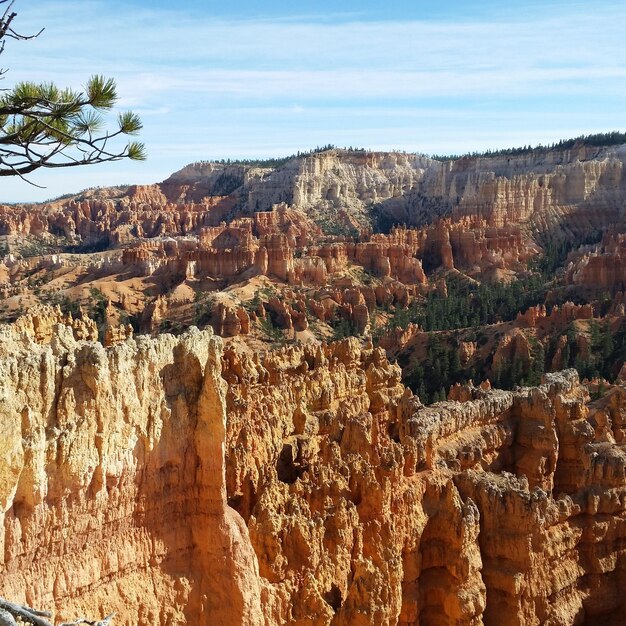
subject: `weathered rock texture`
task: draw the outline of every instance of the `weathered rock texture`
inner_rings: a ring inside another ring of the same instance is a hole
[[[602,412],[603,433],[596,435],[585,405],[584,393],[573,371],[547,377],[545,386],[516,393],[465,388],[461,400],[426,408],[399,384],[399,369],[388,364],[379,350],[360,350],[352,339],[323,350],[287,351],[258,363],[227,352],[225,375],[229,382],[228,489],[231,501],[248,522],[261,573],[273,586],[269,601],[273,623],[312,624],[550,624],[605,623],[621,611],[622,601],[618,589],[623,588],[622,547],[625,484],[623,451],[613,443],[622,419]],[[244,454],[254,444],[254,458]]]
[[[124,191],[105,191],[36,207],[0,206],[0,234],[56,235],[76,243],[120,244],[135,238],[186,235],[243,216],[269,211],[279,203],[304,211],[327,230],[360,233],[373,229],[388,230],[394,223],[423,228],[445,217],[452,225],[449,244],[469,251],[470,258],[491,248],[501,255],[518,255],[530,237],[585,235],[621,220],[626,206],[626,145],[602,148],[580,147],[575,149],[531,152],[520,156],[470,157],[441,162],[416,154],[335,150],[294,158],[273,168],[196,162],[175,173],[160,185],[133,186]],[[477,231],[472,237],[467,231],[470,226]]]
[[[542,387],[509,392],[455,386],[448,401],[426,408],[400,383],[400,369],[386,360],[383,352],[350,339],[327,346],[288,348],[260,357],[229,348],[222,356],[219,338],[192,329],[180,337],[129,338],[106,349],[97,343],[78,340],[68,321],[51,325],[32,321],[0,329],[2,416],[0,420],[0,595],[43,608],[56,608],[59,615],[118,611],[120,623],[132,625],[234,624],[361,625],[561,625],[618,623],[624,609],[626,524],[626,456],[623,452],[625,391],[620,385],[592,406],[574,371],[548,375]]]
[[[258,566],[243,519],[226,504],[224,456],[225,428],[224,382],[220,376],[221,342],[208,331],[190,331],[179,338],[168,335],[126,341],[106,350],[98,343],[75,340],[73,328],[58,323],[50,335],[44,322],[0,329],[0,399],[0,595],[32,605],[54,609],[59,619],[82,613],[117,611],[116,624],[185,624],[262,624]]]
[[[163,184],[167,189],[197,187],[196,198],[209,190],[214,196],[221,188],[215,181],[227,178],[236,189],[241,204],[251,211],[269,210],[273,204],[284,202],[326,218],[333,215],[346,225],[363,225],[369,221],[368,212],[372,209],[386,221],[419,226],[430,223],[443,216],[452,216],[455,220],[470,216],[484,219],[491,227],[501,227],[507,224],[529,222],[537,229],[550,229],[565,222],[570,229],[599,228],[599,222],[612,221],[623,210],[626,193],[624,174],[625,146],[599,148],[582,146],[569,150],[537,151],[518,156],[470,157],[441,162],[416,154],[333,150],[292,159],[275,169],[247,167],[245,173],[234,166],[206,163],[193,164],[174,174]]]
[[[626,290],[626,234],[612,230],[604,234],[602,241],[597,246],[590,246],[586,249],[573,256],[567,269],[565,280],[571,284],[581,285],[594,289],[606,290],[612,293]]]
[[[185,326],[195,319],[194,294],[232,288],[231,307],[216,312],[210,321],[219,334],[260,336],[253,311],[241,309],[255,299],[255,278],[266,277],[282,292],[287,287],[296,295],[292,301],[266,306],[281,329],[330,337],[340,323],[364,333],[376,326],[376,306],[404,305],[435,287],[428,280],[439,271],[458,271],[475,280],[508,280],[528,272],[531,258],[605,237],[601,245],[571,256],[566,281],[573,286],[592,286],[613,292],[626,290],[623,224],[626,205],[626,145],[601,148],[539,151],[516,156],[471,157],[442,162],[413,154],[334,150],[296,157],[270,167],[254,167],[250,164],[198,163],[189,165],[160,184],[96,190],[39,206],[0,206],[0,245],[7,252],[0,261],[1,319],[9,321],[37,302],[66,304],[77,300],[90,311],[92,290],[99,289],[118,311],[116,323],[132,320],[140,332]],[[116,342],[128,333],[108,331],[107,342]],[[250,284],[252,295],[236,286]]]
[[[288,283],[322,285],[332,281],[333,275],[345,270],[349,264],[356,264],[375,275],[385,278],[389,277],[411,284],[415,283],[424,284],[426,279],[419,256],[424,254],[427,243],[439,251],[439,237],[404,228],[394,228],[390,234],[366,235],[358,242],[342,237],[324,237],[319,228],[301,211],[287,209],[286,205],[279,205],[271,212],[257,213],[251,218],[241,218],[220,226],[200,229],[198,239],[172,239],[145,242],[125,248],[121,257],[122,268],[135,267],[144,275],[163,273],[181,277],[215,278],[229,282],[245,273],[268,275]]]

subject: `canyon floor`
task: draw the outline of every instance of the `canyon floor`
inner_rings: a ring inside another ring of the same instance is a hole
[[[158,185],[93,189],[38,205],[0,205],[0,368],[0,596],[53,612],[57,620],[116,612],[114,623],[131,626],[234,625],[586,625],[622,623],[626,585],[626,226],[626,144],[594,137],[555,146],[437,160],[411,153],[329,149],[269,162],[193,163]]]

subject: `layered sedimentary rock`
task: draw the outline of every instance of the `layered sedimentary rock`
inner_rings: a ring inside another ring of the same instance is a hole
[[[572,370],[547,376],[540,387],[509,392],[458,385],[449,394],[450,401],[426,407],[401,382],[401,370],[384,355],[422,357],[431,338],[416,325],[388,330],[376,348],[353,339],[325,346],[314,335],[341,323],[362,335],[432,290],[447,293],[439,268],[464,280],[506,277],[525,271],[545,241],[579,241],[584,232],[621,221],[624,207],[624,146],[440,162],[407,154],[334,151],[293,159],[274,168],[202,163],[189,166],[160,185],[132,187],[32,208],[0,207],[0,228],[10,248],[0,264],[0,290],[22,310],[36,300],[102,288],[83,309],[103,313],[99,323],[40,308],[0,333],[0,595],[55,611],[59,617],[117,612],[119,621],[130,626],[202,624],[391,625],[565,625],[619,623],[626,584],[626,458],[624,450],[625,387],[596,381],[588,388],[601,399],[592,403]],[[626,312],[624,234],[615,226],[598,245],[585,247],[570,255],[563,290],[574,297],[591,288],[610,292],[612,299],[590,304],[537,305],[508,322],[439,334],[459,349],[459,362],[469,372],[480,361],[489,377],[512,362],[531,365],[541,341],[553,369],[590,356],[595,319],[615,333]],[[19,258],[19,246],[32,240],[52,245],[120,247],[88,258],[56,254]],[[197,318],[230,339],[225,353],[211,332],[189,331],[178,337],[134,337],[129,320],[152,332]],[[285,330],[279,337],[316,343],[266,352],[258,351],[262,328]]]
[[[248,335],[250,328],[250,315],[243,307],[235,307],[219,301],[212,312],[211,324],[217,334],[223,337],[231,337],[241,335]]]
[[[584,393],[573,371],[547,377],[545,386],[515,393],[466,388],[462,402],[449,402],[426,408],[399,384],[399,372],[376,350],[360,350],[353,339],[323,350],[283,351],[260,362],[228,351],[224,375],[229,382],[228,489],[231,501],[247,521],[262,574],[269,582],[268,623],[310,624],[533,624],[618,623],[621,608],[623,515],[626,492],[623,451],[613,443],[621,434],[620,400],[615,398],[610,411],[601,410],[603,428],[594,430],[600,408],[588,415]],[[254,444],[253,458],[244,452]]]
[[[334,150],[293,158],[272,167],[256,167],[244,164],[198,163],[187,166],[159,185],[130,187],[123,191],[94,193],[37,207],[0,207],[0,234],[59,234],[74,243],[105,241],[115,244],[136,238],[197,233],[202,227],[217,226],[221,221],[273,210],[272,206],[283,203],[306,212],[327,230],[360,233],[397,224],[421,227],[446,217],[461,225],[467,220],[482,221],[487,229],[505,229],[507,237],[521,238],[514,225],[525,225],[526,233],[540,237],[557,232],[566,237],[582,236],[621,220],[626,202],[625,146],[595,148],[583,146],[575,149],[532,152],[517,156],[471,157],[439,162],[416,154]],[[487,240],[494,238],[493,230],[484,234]]]
[[[424,251],[422,234],[415,230],[395,229],[388,235],[374,235],[361,242],[350,241],[344,237],[337,237],[326,243],[319,243],[323,238],[319,228],[310,222],[302,212],[290,210],[282,205],[271,212],[254,214],[254,218],[242,218],[222,226],[200,229],[198,238],[185,238],[149,241],[125,248],[121,256],[122,267],[136,267],[145,275],[161,273],[184,277],[210,277],[229,281],[247,272],[270,276],[290,284],[326,285],[336,275],[346,270],[349,265],[357,265],[381,278],[392,278],[408,284],[425,284],[427,280],[419,257]]]
[[[130,196],[119,199],[89,199],[80,201],[72,200],[61,206],[54,205],[32,208],[0,206],[0,235],[61,236],[70,244],[93,245],[113,245],[144,237],[150,238],[168,235],[183,235],[197,231],[203,227],[219,224],[235,204],[229,197],[212,197],[201,203],[184,204],[160,203],[161,197],[158,193],[146,194],[135,202]]]
[[[162,307],[176,287],[185,282],[190,289],[223,288],[262,276],[293,288],[339,291],[362,287],[365,303],[346,303],[355,310],[339,309],[340,317],[354,323],[359,330],[367,329],[373,306],[364,287],[396,292],[400,282],[409,296],[429,290],[428,277],[438,270],[457,270],[477,280],[507,280],[528,271],[528,262],[555,242],[578,242],[622,220],[624,205],[624,145],[609,148],[544,151],[512,157],[466,158],[443,162],[406,154],[333,150],[295,158],[263,169],[244,164],[204,163],[189,165],[160,185],[101,190],[35,207],[0,207],[0,234],[6,235],[5,255],[0,263],[0,294],[10,300],[3,319],[14,319],[18,312],[36,302],[76,298],[76,284],[83,285],[80,301],[86,305],[91,284],[104,280],[113,300],[129,316],[140,316],[142,329],[158,329],[161,322],[187,323],[193,316],[186,307]],[[612,291],[624,291],[625,278],[618,229],[612,230],[598,250],[587,249],[583,258],[574,256],[565,280],[574,285],[592,285]],[[326,323],[343,300],[331,296],[312,305]],[[226,333],[238,333],[233,319],[226,323]],[[74,253],[109,249],[105,252],[81,256]]]
[[[539,252],[539,248],[518,229],[487,227],[484,222],[463,221],[456,223],[444,220],[421,230],[400,227],[392,229],[389,234],[365,234],[358,242],[345,237],[332,237],[324,243],[321,231],[301,212],[281,206],[271,212],[254,214],[254,218],[241,218],[226,225],[200,229],[198,239],[187,238],[147,241],[125,248],[120,259],[124,267],[135,266],[145,275],[167,273],[177,276],[208,277],[231,280],[247,271],[274,277],[289,284],[322,286],[333,282],[333,277],[355,264],[377,278],[391,278],[407,285],[425,285],[427,280],[423,265],[427,263],[430,268],[442,267],[446,269],[464,268],[470,273],[479,273],[492,268],[524,269],[527,261]]]
[[[191,331],[176,339],[169,335],[125,341],[105,350],[99,343],[75,339],[76,329],[58,322],[50,334],[39,316],[37,322],[0,330],[2,416],[0,420],[0,595],[56,611],[58,620],[82,613],[115,611],[120,624],[262,624],[258,568],[245,525],[239,515],[226,504],[224,456],[225,426],[224,384],[220,376],[221,342],[208,331]]]
[[[2,361],[0,595],[66,614],[118,612],[118,620],[129,625],[238,624],[353,624],[560,625],[618,623],[623,606],[626,529],[626,457],[622,451],[625,392],[619,385],[592,406],[573,370],[547,376],[542,387],[509,392],[457,386],[450,395],[457,400],[426,407],[400,382],[400,369],[387,361],[383,351],[350,339],[327,346],[291,347],[261,356],[232,348],[222,354],[220,343],[209,331],[127,339],[109,348],[79,339],[67,320],[47,324],[30,320],[0,330]]]
[[[365,225],[370,221],[369,211],[373,209],[387,223],[401,223],[418,226],[430,223],[443,216],[451,216],[456,220],[468,217],[483,219],[492,227],[528,222],[535,230],[546,231],[562,228],[581,232],[614,222],[623,212],[626,193],[624,173],[625,150],[623,146],[604,148],[582,146],[569,150],[538,151],[516,156],[468,157],[450,161],[436,161],[416,154],[333,150],[292,159],[273,169],[249,168],[237,192],[248,210],[269,210],[274,203],[283,202],[316,214],[322,219],[330,215],[347,227]],[[202,186],[214,180],[220,165],[196,164],[175,173],[168,180],[169,185],[180,183]]]
[[[597,246],[589,246],[586,250],[573,255],[566,272],[565,280],[571,284],[587,286],[597,289],[605,289],[612,293],[619,291],[623,292],[626,287],[626,234],[612,230],[604,234],[602,241]]]

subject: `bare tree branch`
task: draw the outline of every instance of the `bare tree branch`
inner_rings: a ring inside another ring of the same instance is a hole
[[[12,614],[7,611],[3,609],[0,609],[0,626],[18,626],[16,621]]]
[[[51,614],[48,612],[40,611],[27,606],[16,604],[0,597],[0,626],[18,626],[17,621],[18,617],[23,622],[36,626],[54,626],[46,618],[50,618]],[[80,618],[71,622],[64,622],[59,626],[77,626],[84,624],[91,626],[110,626],[111,621],[116,613],[111,614],[99,621],[93,621],[86,618]]]
[[[0,598],[0,608],[11,615],[15,619],[19,618],[26,622],[35,626],[51,626],[50,622],[42,617],[51,617],[50,613],[43,612],[32,609],[29,607],[16,604],[2,598]]]

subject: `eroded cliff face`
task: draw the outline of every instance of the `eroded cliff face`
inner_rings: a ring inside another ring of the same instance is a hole
[[[284,202],[313,214],[321,221],[331,220],[349,227],[364,226],[371,223],[372,210],[388,224],[399,223],[420,227],[447,215],[457,221],[469,217],[485,220],[491,228],[528,222],[532,231],[541,232],[565,228],[579,232],[608,225],[622,215],[626,199],[626,181],[624,174],[625,146],[598,148],[582,146],[571,150],[539,151],[517,156],[467,157],[451,161],[436,161],[420,155],[397,152],[376,152],[332,150],[292,159],[275,169],[249,168],[238,191],[240,205],[250,210],[269,210],[273,204]],[[185,168],[168,179],[167,184],[195,184],[202,188],[216,179],[216,169],[227,166],[211,164],[198,164]]]
[[[72,199],[31,207],[0,206],[0,235],[62,235],[72,243],[103,242],[113,245],[137,238],[185,235],[240,217],[273,210],[272,206],[283,203],[304,211],[328,232],[339,230],[353,234],[365,230],[387,230],[396,223],[421,228],[444,218],[460,224],[472,220],[494,230],[523,224],[528,235],[540,236],[556,231],[566,236],[604,228],[622,218],[626,201],[626,145],[600,148],[582,147],[570,150],[537,151],[519,156],[467,157],[449,161],[433,160],[420,155],[396,152],[367,152],[335,149],[290,159],[274,167],[201,162],[186,166],[158,185],[139,186],[80,195]]]
[[[621,439],[619,411],[588,414],[584,392],[573,370],[547,377],[543,386],[514,393],[457,387],[452,397],[461,400],[425,407],[399,383],[399,368],[388,363],[379,349],[360,350],[355,340],[347,340],[324,350],[287,351],[258,363],[227,352],[225,376],[229,382],[228,489],[231,501],[247,521],[262,573],[269,581],[268,611],[273,623],[310,624],[550,624],[607,623],[623,604],[618,589],[623,589],[624,484],[624,452],[614,442]],[[254,444],[254,458],[244,451]]]
[[[0,397],[0,595],[56,611],[58,620],[81,614],[117,612],[119,624],[262,624],[258,567],[243,519],[226,504],[224,456],[225,426],[224,383],[220,376],[221,344],[209,331],[192,330],[177,338],[169,335],[125,341],[107,350],[98,343],[76,339],[77,332],[63,323],[0,328]],[[52,328],[53,332],[33,333],[31,328]]]
[[[38,206],[0,206],[0,247],[6,252],[0,260],[0,294],[5,300],[0,318],[13,321],[20,312],[38,302],[62,303],[68,308],[75,301],[92,311],[92,290],[99,290],[119,311],[120,320],[132,318],[140,331],[179,327],[211,316],[195,315],[198,294],[232,289],[226,311],[216,311],[209,321],[223,336],[264,335],[255,320],[257,277],[266,277],[282,292],[286,286],[296,295],[282,310],[272,304],[264,308],[283,331],[307,332],[300,301],[313,298],[312,313],[321,321],[318,336],[332,337],[339,322],[364,332],[373,326],[379,303],[397,301],[401,306],[433,289],[432,278],[440,271],[459,271],[476,281],[507,280],[528,274],[532,260],[605,237],[602,246],[571,259],[566,279],[568,283],[624,291],[622,223],[626,204],[626,145],[598,148],[540,151],[516,156],[470,157],[443,162],[412,154],[334,150],[293,158],[263,169],[246,164],[200,163],[189,165],[160,184],[106,189]],[[364,301],[356,301],[346,290],[361,289]],[[365,287],[378,291],[374,300]],[[246,282],[250,289],[236,287]]]
[[[626,267],[625,263],[626,251],[626,235],[621,227],[605,233],[601,242],[595,246],[588,246],[580,252],[573,254],[567,269],[565,279],[569,284],[581,285],[599,289],[605,289],[612,293],[625,290],[626,284]]]
[[[86,330],[64,319],[54,324],[28,323],[0,329],[2,414],[0,422],[0,594],[66,615],[118,611],[120,623],[132,625],[236,624],[359,625],[560,625],[618,623],[623,607],[626,533],[626,455],[623,450],[625,393],[620,385],[592,405],[574,370],[546,375],[542,386],[509,392],[463,386],[452,388],[449,401],[426,407],[400,382],[400,368],[388,362],[383,350],[349,339],[326,346],[290,347],[261,356],[229,348],[223,353],[219,338],[193,329],[182,335],[127,339],[111,347],[75,338]]]

